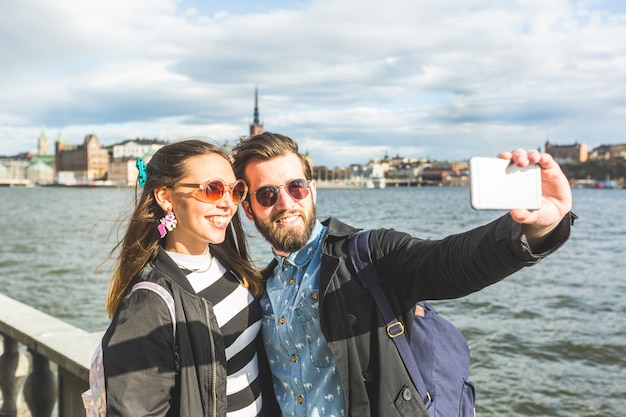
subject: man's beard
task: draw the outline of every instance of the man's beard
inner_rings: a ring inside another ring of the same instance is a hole
[[[271,245],[275,251],[287,253],[295,252],[305,246],[311,236],[316,220],[316,209],[313,203],[308,212],[302,213],[302,217],[304,224],[304,229],[288,228],[283,228],[278,226],[273,219],[266,223],[259,221],[257,217],[253,214],[254,221],[257,228],[261,234]],[[284,217],[287,212],[283,212],[275,218]]]

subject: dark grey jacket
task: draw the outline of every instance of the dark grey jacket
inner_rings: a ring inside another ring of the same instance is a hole
[[[226,416],[226,363],[224,343],[210,303],[205,299],[196,295],[184,274],[161,247],[156,257],[142,270],[133,283],[140,281],[153,281],[167,289],[174,298],[177,324],[175,342],[172,332],[172,325],[168,309],[161,298],[150,291],[135,291],[124,298],[103,338],[103,358],[107,395],[107,416]],[[257,346],[259,350],[259,365],[263,383],[264,415],[271,416],[278,415],[261,335],[259,335]],[[175,349],[179,358],[180,372],[175,371]],[[224,266],[229,266],[220,259]]]
[[[358,230],[331,217],[323,223],[329,228],[324,239],[320,275],[320,318],[322,331],[335,358],[345,394],[349,416],[358,417],[428,416],[418,395],[412,384],[393,343],[387,336],[373,300],[368,290],[362,287],[358,278],[353,279],[353,268],[346,258],[347,238]],[[411,323],[415,304],[421,300],[446,299],[462,297],[496,282],[526,266],[533,265],[563,244],[569,236],[570,218],[566,216],[559,228],[552,233],[541,254],[532,254],[521,232],[521,228],[508,214],[491,223],[468,232],[435,241],[417,239],[399,231],[379,229],[372,232],[369,243],[374,263],[382,281],[382,286],[398,319],[405,323]],[[265,272],[267,276],[274,268],[275,259]]]

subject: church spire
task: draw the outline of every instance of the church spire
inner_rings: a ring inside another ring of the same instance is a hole
[[[255,98],[254,115],[253,122],[250,126],[250,136],[253,136],[258,134],[263,133],[264,129],[262,124],[260,123],[258,105],[258,89],[255,85]]]
[[[255,85],[255,100],[254,115],[254,119],[253,123],[256,125],[260,125],[259,120],[258,101],[258,89]]]

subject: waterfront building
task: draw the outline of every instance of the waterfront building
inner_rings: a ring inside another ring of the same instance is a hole
[[[560,164],[576,162],[583,163],[587,161],[589,156],[587,145],[584,143],[575,143],[572,145],[554,145],[546,141],[545,146],[545,152],[549,154]]]
[[[10,180],[22,180],[26,178],[26,171],[30,163],[31,154],[21,154],[14,157],[0,157],[0,164],[5,168],[0,172],[1,179]]]
[[[130,158],[126,157],[113,160],[109,163],[109,169],[107,177],[108,180],[115,184],[122,185],[134,186],[136,183],[138,175],[138,170],[136,166],[136,158]]]
[[[169,143],[168,141],[152,139],[129,139],[117,144],[112,145],[106,148],[109,150],[112,160],[128,158],[136,158],[140,156],[142,157],[147,154],[152,154],[162,147]]]
[[[434,162],[430,164],[425,164],[420,177],[422,184],[452,186],[464,186],[468,185],[469,173],[467,162],[458,162],[454,163],[444,162]]]
[[[16,185],[49,184],[54,182],[55,174],[54,170],[55,160],[55,156],[50,153],[50,146],[43,126],[37,141],[38,154],[34,155],[29,152],[21,153],[15,156],[0,157],[0,180],[3,180],[0,185]]]
[[[50,165],[45,162],[41,159],[32,160],[26,170],[26,179],[31,181],[34,184],[41,184],[39,185],[52,184],[55,179],[55,175],[54,168]]]
[[[136,166],[137,157],[142,157],[146,165],[154,153],[159,149],[169,143],[168,141],[152,139],[131,139],[107,147],[111,157],[108,169],[107,179],[115,184],[133,186],[137,183],[138,170]]]
[[[590,159],[602,159],[606,160],[615,159],[626,159],[626,144],[618,144],[614,145],[602,145],[593,149],[590,156]]]
[[[226,139],[222,147],[222,150],[226,155],[231,156],[232,156],[232,147],[229,141],[227,140]]]
[[[54,183],[56,177],[55,168],[55,155],[50,152],[50,143],[45,132],[43,126],[37,141],[37,147],[38,151],[37,155],[33,155],[30,160],[30,164],[26,170],[26,178],[35,184],[44,185]],[[62,141],[62,134],[60,130],[57,137],[57,141]]]
[[[48,139],[45,133],[45,128],[44,130],[43,126],[38,139],[38,155],[50,155],[50,144]]]
[[[74,182],[78,184],[87,184],[94,181],[104,179],[107,173],[109,164],[109,154],[106,148],[101,147],[96,135],[92,134],[87,134],[82,145],[68,145],[64,141],[60,140],[55,143],[56,165],[56,169],[58,180],[61,183],[65,181]]]
[[[135,186],[138,178],[138,170],[136,165],[137,161],[137,157],[125,157],[112,160],[109,164],[109,169],[107,179],[113,183],[120,185]],[[148,164],[151,158],[157,150],[152,150],[140,155],[146,164]]]
[[[385,175],[388,170],[389,165],[385,162],[386,163],[377,163],[371,163],[371,175],[367,183],[367,188],[375,188],[384,189],[386,186],[386,177]]]

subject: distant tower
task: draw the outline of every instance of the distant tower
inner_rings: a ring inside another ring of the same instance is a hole
[[[222,148],[222,150],[226,155],[231,156],[232,156],[232,147],[229,142],[230,141],[226,140],[223,145]]]
[[[38,155],[49,155],[50,153],[50,146],[48,138],[46,136],[43,126],[40,135],[38,139]]]
[[[262,123],[261,125],[259,120],[258,101],[258,90],[255,86],[255,98],[254,117],[253,124],[250,125],[250,136],[252,136],[263,133],[264,129]]]

